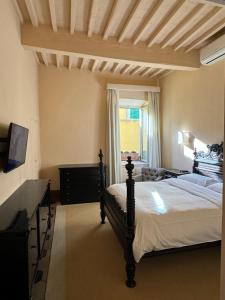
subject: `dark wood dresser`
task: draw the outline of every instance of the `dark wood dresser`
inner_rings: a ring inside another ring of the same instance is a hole
[[[63,165],[59,166],[60,178],[60,196],[62,204],[73,204],[80,203],[95,202],[99,200],[99,193],[98,189],[99,177],[99,168],[98,164],[73,164],[71,165]]]
[[[1,299],[8,300],[27,300],[31,299],[32,293],[32,287],[34,283],[41,279],[42,275],[38,268],[47,233],[51,226],[50,185],[47,180],[26,180],[0,207],[0,287]]]

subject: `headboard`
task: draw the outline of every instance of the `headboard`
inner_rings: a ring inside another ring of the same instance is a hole
[[[208,152],[206,153],[203,151],[198,151],[195,148],[194,155],[193,173],[197,173],[202,175],[211,177],[219,181],[223,181],[223,143],[219,144],[208,145]]]

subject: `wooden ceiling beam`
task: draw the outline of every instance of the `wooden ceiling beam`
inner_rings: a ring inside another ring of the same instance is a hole
[[[106,71],[109,66],[111,62],[109,61],[105,61],[103,65],[104,66],[102,66],[100,71],[102,72]]]
[[[35,59],[38,65],[40,64],[40,62],[37,52],[33,52]]]
[[[145,76],[149,74],[152,70],[151,68],[147,68],[142,72],[139,74],[144,77]]]
[[[117,9],[119,1],[120,0],[114,0],[112,8],[109,16],[108,21],[105,28],[103,35],[103,40],[107,40],[109,37],[110,31],[113,25],[113,21],[114,17],[116,14]]]
[[[99,61],[98,60],[94,60],[92,65],[91,70],[93,72],[96,70],[99,63]]]
[[[197,2],[207,5],[219,7],[224,8],[225,6],[224,1],[222,0],[197,0]]]
[[[114,63],[113,67],[112,68],[112,72],[115,73],[119,70],[120,66],[120,63]]]
[[[149,78],[153,78],[165,71],[164,69],[160,69],[155,71],[149,75]]]
[[[78,0],[71,0],[70,15],[70,33],[73,34],[75,30],[76,14],[77,7],[77,3],[76,1]]]
[[[137,66],[135,69],[130,72],[130,75],[135,75],[139,73],[144,69],[146,68],[143,66]]]
[[[68,69],[71,70],[73,66],[74,58],[74,57],[70,55],[69,58]]]
[[[186,43],[200,30],[204,27],[207,22],[213,18],[215,18],[221,10],[221,8],[219,7],[215,7],[206,15],[193,27],[180,38],[176,44],[175,43],[174,50],[176,51],[182,47]]]
[[[172,70],[167,70],[163,72],[157,79],[161,79],[172,73]]]
[[[126,35],[131,23],[134,16],[140,5],[142,1],[143,0],[137,0],[133,8],[124,25],[118,39],[118,42],[121,43],[124,39]]]
[[[60,54],[56,54],[56,64],[57,68],[60,68],[61,64],[61,55]]]
[[[86,59],[84,58],[82,58],[82,61],[80,67],[81,70],[84,69],[84,68],[86,64]]]
[[[38,27],[39,25],[39,23],[36,11],[35,12],[35,8],[33,4],[32,0],[25,0],[26,5],[29,15],[31,22],[34,27]]]
[[[127,64],[126,66],[125,64],[125,67],[121,69],[120,73],[124,75],[125,74],[129,72],[134,66],[132,65]]]
[[[96,0],[92,0],[91,5],[89,17],[88,28],[88,34],[87,32],[88,37],[91,37],[93,32],[94,25],[97,15],[98,5],[97,7],[97,2]]]
[[[223,18],[223,19],[212,27],[199,37],[195,40],[186,48],[185,52],[189,52],[190,51],[206,40],[212,36],[220,30],[225,27],[225,18]]]
[[[186,1],[187,0],[178,0],[175,4],[171,9],[169,12],[158,26],[154,31],[149,38],[147,43],[148,47],[151,47],[155,42],[155,41],[159,35],[167,25],[175,16],[180,9],[182,8]]]
[[[46,53],[45,52],[41,52],[41,54],[43,61],[46,66],[48,66],[48,58]]]
[[[20,20],[20,23],[23,24],[24,24],[24,20],[23,15],[17,2],[17,0],[13,0],[13,4],[18,16]]]
[[[203,4],[198,4],[197,6],[192,9],[190,13],[182,20],[178,24],[164,39],[161,43],[160,45],[161,49],[163,49],[169,45],[171,41],[175,39],[181,31],[191,23],[193,18],[198,14],[202,11],[201,10],[205,7]]]
[[[156,0],[153,7],[152,6],[149,13],[137,31],[134,38],[133,45],[136,45],[141,39],[143,35],[146,31],[150,23],[150,22],[157,11],[160,7],[163,2],[163,0]]]
[[[200,67],[199,55],[199,51],[193,51],[185,54],[183,50],[176,52],[171,48],[162,50],[158,47],[151,48],[143,47],[124,45],[122,47],[115,41],[104,41],[98,38],[87,39],[87,34],[74,32],[73,36],[66,30],[61,30],[56,33],[48,26],[39,25],[38,29],[28,24],[21,25],[21,42],[24,48],[36,51],[56,54],[67,55],[75,54],[73,56],[83,57],[90,59],[97,59],[103,61],[109,61],[113,63],[128,64],[147,67],[180,70],[193,70]]]
[[[55,1],[56,0],[49,0],[49,6],[51,19],[52,27],[54,32],[57,32],[58,29],[57,28],[56,14]]]
[[[126,69],[123,74],[126,74],[130,72],[135,66],[133,65],[129,65]]]

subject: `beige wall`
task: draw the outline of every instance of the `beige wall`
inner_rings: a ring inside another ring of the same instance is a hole
[[[1,38],[0,49],[0,137],[4,137],[7,131],[8,126],[11,121],[27,127],[30,129],[26,164],[7,174],[0,172],[0,204],[2,204],[11,193],[27,178],[37,178],[40,166],[39,123],[38,94],[38,72],[35,60],[31,52],[25,52],[20,44],[20,25],[12,5],[12,1],[0,1],[0,34]]]
[[[192,153],[194,149],[184,149],[183,145],[178,145],[178,138],[177,140],[178,131],[189,131],[199,140],[206,144],[218,143],[223,141],[224,123],[224,93],[225,71],[225,60],[212,66],[202,66],[200,70],[191,72],[175,72],[161,80],[160,85],[162,90],[161,99],[162,142],[162,159],[164,167],[187,169],[191,170],[192,164],[192,159],[187,156]]]
[[[40,105],[41,127],[41,149],[42,165],[41,176],[52,180],[52,189],[59,189],[59,179],[57,166],[61,164],[74,163],[92,163],[97,162],[97,157],[100,146],[105,149],[106,102],[106,83],[135,84],[149,85],[149,80],[142,81],[124,79],[123,77],[104,76],[98,73],[92,73],[88,71],[70,70],[65,68],[59,69],[53,66],[48,68],[40,66],[40,72],[39,76],[40,84]]]

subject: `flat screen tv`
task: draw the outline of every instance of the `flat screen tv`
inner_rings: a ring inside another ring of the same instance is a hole
[[[6,161],[3,167],[3,173],[7,173],[20,166],[25,163],[26,155],[27,144],[28,138],[28,134],[29,130],[26,128],[21,126],[14,123],[10,123],[8,134],[7,142],[8,144],[6,156]]]

